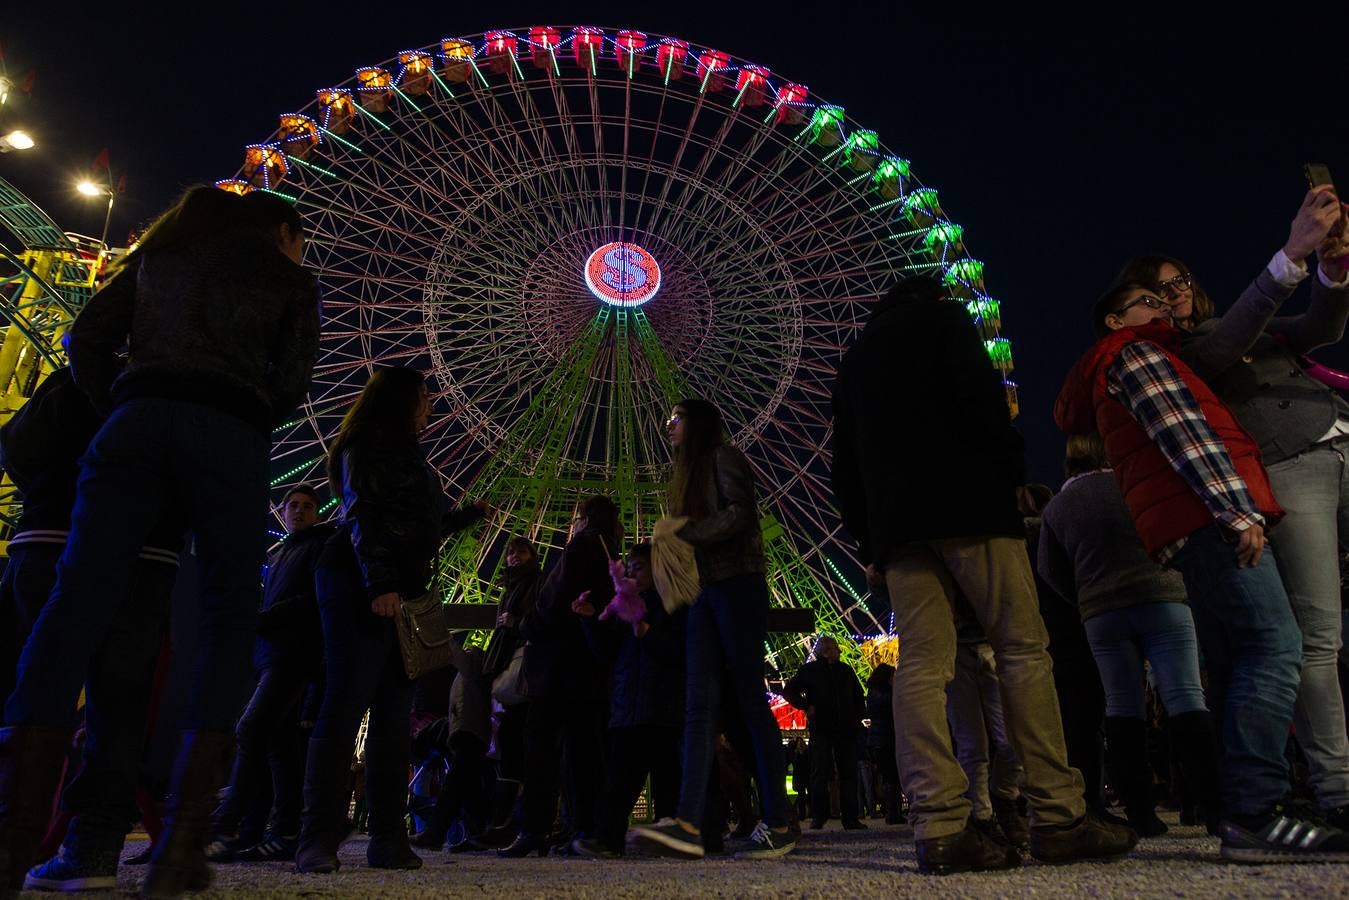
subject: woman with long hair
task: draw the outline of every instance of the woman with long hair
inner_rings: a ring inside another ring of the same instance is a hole
[[[588,496],[580,505],[560,561],[544,576],[533,611],[524,616],[520,629],[527,642],[524,660],[528,698],[525,738],[525,777],[522,796],[522,827],[513,844],[497,852],[504,857],[523,857],[533,852],[544,856],[550,849],[548,838],[562,793],[568,835],[565,852],[570,853],[570,841],[595,836],[602,771],[603,736],[608,713],[607,672],[587,640],[579,618],[603,609],[615,593],[608,562],[621,552],[623,533],[617,506],[608,497]]]
[[[340,530],[325,546],[316,570],[316,586],[324,639],[326,680],[324,698],[309,744],[304,787],[304,811],[295,868],[302,873],[329,874],[338,869],[337,849],[347,833],[346,813],[348,774],[356,737],[365,711],[371,712],[365,746],[365,780],[369,819],[368,865],[375,868],[416,869],[422,861],[411,849],[404,819],[410,750],[409,723],[414,688],[403,669],[395,622],[404,599],[422,596],[432,578],[434,557],[445,536],[478,521],[488,510],[484,502],[453,510],[417,439],[429,422],[431,405],[424,376],[413,368],[378,368],[344,418],[327,454],[329,489],[342,501],[344,520]]]
[[[1329,185],[1310,190],[1291,226],[1288,240],[1231,308],[1221,316],[1188,267],[1171,257],[1142,257],[1129,262],[1118,279],[1153,286],[1170,305],[1174,322],[1185,331],[1180,355],[1234,413],[1239,424],[1257,440],[1272,490],[1286,515],[1267,535],[1303,637],[1303,664],[1293,723],[1309,763],[1309,782],[1322,809],[1335,827],[1349,827],[1349,741],[1336,664],[1342,633],[1338,548],[1349,536],[1349,475],[1344,454],[1349,448],[1349,403],[1329,386],[1309,376],[1304,353],[1343,340],[1349,308],[1349,216]],[[1305,314],[1278,316],[1273,315],[1301,280],[1311,281],[1311,302]],[[1202,637],[1206,622],[1196,619]]]
[[[769,597],[754,478],[747,457],[727,442],[721,412],[707,400],[689,398],[677,403],[666,425],[674,453],[674,475],[670,492],[671,515],[688,519],[676,534],[694,547],[702,590],[689,611],[687,639],[687,680],[683,777],[678,815],[673,824],[636,828],[639,841],[653,851],[685,858],[701,858],[705,852],[702,831],[708,780],[712,775],[722,676],[725,671],[752,742],[761,797],[761,820],[741,856],[777,858],[793,850],[798,834],[789,824],[785,784],[785,760],[778,726],[769,708],[764,676],[764,648]]]
[[[121,628],[147,633],[162,628],[163,611],[131,600],[136,560],[147,535],[166,520],[193,533],[201,569],[202,619],[192,693],[170,791],[166,832],[156,848],[144,891],[151,897],[171,897],[210,881],[202,849],[216,790],[224,779],[236,721],[252,684],[252,657],[268,507],[270,430],[292,412],[307,392],[318,345],[319,313],[317,281],[301,265],[305,234],[299,214],[282,199],[262,192],[241,197],[203,186],[189,191],[151,227],[145,238],[81,312],[71,331],[70,360],[75,382],[106,417],[83,458],[71,528],[55,584],[23,652],[0,743],[0,821],[11,840],[24,841],[49,795],[88,672],[86,719],[94,762],[86,766],[89,782],[61,853],[34,875],[47,887],[66,888],[114,879],[131,807],[158,640],[118,649],[116,669],[90,666]],[[21,877],[32,848],[9,843],[9,884]],[[122,723],[112,736],[101,722]]]

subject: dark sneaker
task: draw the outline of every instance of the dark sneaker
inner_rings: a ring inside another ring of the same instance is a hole
[[[699,859],[704,857],[705,849],[700,835],[690,833],[676,822],[668,825],[637,826],[631,830],[636,843],[643,849],[658,855],[690,859]]]
[[[1326,824],[1341,831],[1349,831],[1349,805],[1347,805],[1325,811],[1323,815]]]
[[[602,859],[619,859],[624,855],[595,838],[583,838],[575,838],[569,845],[573,855],[578,857]]]
[[[123,859],[121,864],[132,866],[140,866],[147,865],[151,858],[153,851],[153,844],[148,844],[144,849]]]
[[[1088,812],[1080,819],[1068,825],[1035,827],[1030,830],[1029,847],[1031,856],[1045,864],[1067,864],[1090,860],[1109,860],[1127,855],[1137,843],[1138,835],[1131,828],[1107,822]]]
[[[244,838],[236,834],[230,835],[215,835],[205,848],[206,859],[213,863],[229,863],[235,861],[238,853],[258,844],[255,833],[254,838]]]
[[[81,850],[77,853],[63,844],[56,857],[31,869],[24,880],[23,890],[40,890],[66,892],[73,892],[115,889],[120,847],[99,851]]]
[[[1222,821],[1220,828],[1222,858],[1241,863],[1298,863],[1302,862],[1349,863],[1349,834],[1316,820],[1299,816],[1279,805],[1273,813],[1253,820],[1229,818]]]
[[[800,836],[799,831],[789,828],[783,832],[775,832],[761,821],[755,827],[750,836],[748,845],[735,854],[735,859],[774,859],[782,857],[793,851]]]
[[[987,827],[971,819],[964,830],[952,835],[915,841],[920,874],[943,875],[964,872],[993,871],[1015,868],[1021,865],[1020,853],[991,832],[998,826],[989,820]]]
[[[284,836],[268,834],[261,843],[236,854],[235,859],[240,862],[289,862],[294,860],[298,846],[298,835],[288,837]]]

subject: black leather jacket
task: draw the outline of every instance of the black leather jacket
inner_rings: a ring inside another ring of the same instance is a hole
[[[714,475],[706,485],[706,507],[716,511],[687,523],[676,534],[693,546],[702,585],[715,584],[741,575],[765,572],[763,541],[759,521],[754,477],[747,459],[738,449],[728,445],[716,447]]]
[[[413,436],[368,435],[353,440],[342,452],[340,478],[346,522],[369,599],[394,591],[411,598],[424,592],[431,578],[433,558],[447,534],[466,528],[482,516],[473,506],[455,510],[442,492],[438,475],[427,462],[423,451]]]

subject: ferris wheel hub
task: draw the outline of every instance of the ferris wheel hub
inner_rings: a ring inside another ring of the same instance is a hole
[[[653,299],[660,287],[661,270],[653,255],[633,242],[608,242],[590,253],[583,270],[584,279],[589,290],[603,303],[620,308],[636,308]]]

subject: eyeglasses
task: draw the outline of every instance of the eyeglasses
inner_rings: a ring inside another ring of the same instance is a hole
[[[682,420],[680,414],[677,413],[670,416],[666,423],[666,427],[673,427],[679,424]]]
[[[1144,294],[1135,298],[1131,301],[1123,306],[1115,310],[1112,314],[1117,316],[1121,316],[1128,310],[1136,305],[1141,304],[1155,311],[1169,310],[1170,306],[1164,300],[1152,295]]]
[[[1162,296],[1168,298],[1174,295],[1178,296],[1182,292],[1190,290],[1192,286],[1192,277],[1185,274],[1180,274],[1170,279],[1160,282],[1157,289]]]

